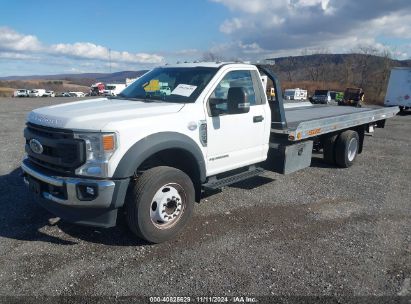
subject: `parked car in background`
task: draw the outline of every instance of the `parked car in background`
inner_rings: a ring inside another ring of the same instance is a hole
[[[46,91],[43,95],[43,97],[55,97],[55,93],[56,92],[50,90]]]
[[[307,98],[307,90],[305,90],[298,88],[294,88],[296,89],[286,89],[284,92],[284,99],[289,100],[306,100]]]
[[[329,90],[315,90],[314,94],[311,98],[312,103],[317,104],[329,104],[331,101],[332,100],[331,95]]]
[[[126,88],[126,84],[106,84],[103,93],[106,96],[117,96],[120,92]],[[170,93],[171,95],[171,90]]]
[[[72,95],[68,92],[61,92],[57,94],[56,93],[56,97],[72,97]]]
[[[29,94],[30,90],[24,89],[19,89],[14,91],[13,97],[29,97]]]
[[[46,91],[45,89],[32,89],[34,90],[30,90],[29,95],[29,97],[43,97]]]
[[[392,68],[390,76],[384,103],[385,106],[399,106],[401,112],[411,109],[411,68],[396,67],[398,68]]]
[[[344,94],[343,92],[335,91],[330,91],[331,100],[339,103],[340,102],[343,100]]]
[[[69,91],[70,96],[75,97],[85,97],[85,93],[83,92],[75,92],[71,91],[70,93]]]

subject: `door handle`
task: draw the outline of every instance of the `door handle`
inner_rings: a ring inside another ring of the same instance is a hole
[[[255,123],[262,122],[264,119],[265,118],[261,115],[257,116],[254,116],[253,118],[253,122]]]

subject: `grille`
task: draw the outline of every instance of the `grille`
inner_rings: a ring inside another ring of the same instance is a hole
[[[30,160],[38,165],[54,171],[74,174],[75,169],[85,163],[85,142],[82,140],[74,138],[74,133],[69,130],[50,128],[28,123],[24,131],[24,134],[26,141],[25,149]],[[36,139],[43,145],[43,152],[39,154],[32,151],[29,144],[31,139]]]

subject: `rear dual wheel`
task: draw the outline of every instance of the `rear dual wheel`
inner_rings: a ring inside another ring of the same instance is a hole
[[[329,164],[332,165],[336,165],[335,152],[336,141],[338,137],[338,134],[334,134],[326,137],[322,140],[323,150],[324,161]]]
[[[339,134],[335,134],[331,136],[326,137],[323,141],[323,149],[324,161],[330,164],[336,164],[341,167],[346,168],[352,166],[357,156],[360,144],[358,132],[352,130],[348,130]]]

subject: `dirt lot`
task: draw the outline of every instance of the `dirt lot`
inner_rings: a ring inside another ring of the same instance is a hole
[[[410,295],[411,259],[411,116],[398,116],[388,121],[385,129],[377,129],[374,136],[366,138],[365,150],[351,169],[338,169],[324,165],[319,156],[314,158],[311,168],[286,176],[268,172],[261,176],[226,188],[222,191],[208,196],[195,209],[195,218],[177,239],[161,245],[147,245],[136,239],[124,225],[108,230],[77,226],[62,222],[54,226],[47,224],[51,215],[31,201],[20,177],[19,163],[23,155],[23,129],[27,112],[32,108],[71,100],[66,98],[44,99],[11,99],[0,99],[0,131],[2,142],[0,149],[2,160],[0,164],[0,295],[192,295],[374,295],[381,296]]]

